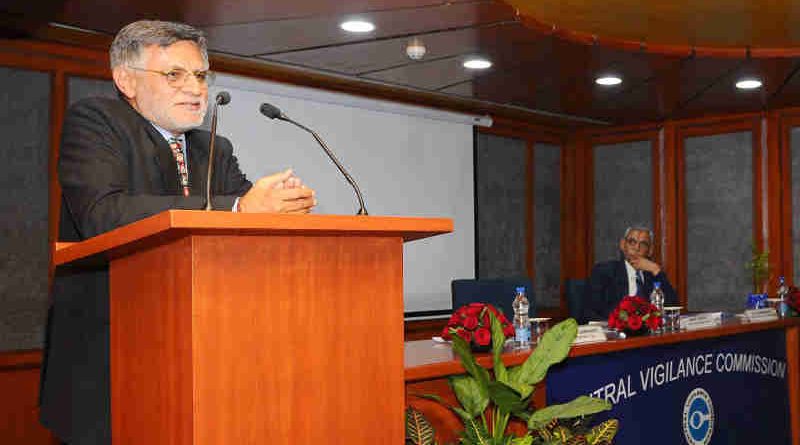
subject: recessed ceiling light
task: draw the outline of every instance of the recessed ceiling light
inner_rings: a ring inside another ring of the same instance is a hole
[[[465,61],[463,64],[464,67],[470,69],[486,69],[491,67],[492,63],[488,60],[481,58],[473,58]]]
[[[740,89],[754,89],[758,88],[762,86],[762,82],[760,80],[753,78],[747,78],[739,80],[736,84],[736,87]]]
[[[350,20],[340,24],[341,29],[349,32],[356,33],[365,33],[373,31],[375,29],[375,25],[370,22],[362,20]]]
[[[618,85],[622,83],[622,79],[620,77],[612,75],[598,77],[595,81],[597,84],[605,86],[611,86]]]

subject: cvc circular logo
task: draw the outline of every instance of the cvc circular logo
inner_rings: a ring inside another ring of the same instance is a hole
[[[710,395],[702,388],[699,387],[692,390],[687,397],[684,405],[682,421],[684,436],[688,445],[705,445],[709,444],[713,433],[714,425],[714,410],[712,401]]]

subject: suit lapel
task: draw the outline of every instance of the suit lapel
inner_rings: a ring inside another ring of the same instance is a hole
[[[192,195],[200,196],[204,196],[205,192],[208,163],[208,155],[207,148],[203,146],[203,142],[198,137],[197,131],[190,131],[185,134],[185,138],[187,143],[187,150],[189,161],[190,188]]]
[[[160,172],[164,191],[168,194],[179,194],[181,191],[176,162],[168,143],[158,131],[148,123],[145,127],[147,133],[154,146],[155,153],[154,156],[154,161],[158,167]]]
[[[648,298],[653,288],[654,277],[652,273],[646,271],[642,273],[644,282],[643,291],[643,297]]]
[[[624,260],[618,260],[616,266],[616,271],[615,275],[616,279],[615,285],[618,301],[629,294],[628,279],[627,269]]]

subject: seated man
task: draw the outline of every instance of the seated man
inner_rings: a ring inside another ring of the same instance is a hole
[[[637,295],[647,299],[652,291],[654,282],[660,282],[665,296],[665,305],[677,305],[678,301],[677,296],[666,275],[658,264],[651,260],[653,236],[649,229],[641,227],[628,227],[619,245],[622,255],[622,259],[606,261],[596,264],[592,270],[584,298],[585,315],[588,320],[606,320],[611,312],[624,296]]]

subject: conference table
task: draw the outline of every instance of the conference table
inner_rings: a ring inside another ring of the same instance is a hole
[[[800,317],[773,321],[749,322],[733,319],[711,328],[649,335],[573,346],[566,361],[551,368],[545,381],[536,388],[532,402],[535,407],[566,402],[580,395],[590,395],[606,399],[613,404],[612,410],[595,416],[592,420],[593,425],[610,417],[621,421],[615,444],[638,444],[645,440],[653,444],[723,444],[752,443],[800,445]],[[457,406],[457,402],[447,383],[447,377],[466,373],[449,345],[428,340],[405,341],[405,369],[406,403],[420,410],[432,424],[440,441],[453,442],[463,428],[459,418],[438,403],[417,396],[423,394],[437,394],[446,402]],[[507,366],[520,365],[532,350],[507,350],[501,357]],[[476,361],[484,367],[491,368],[491,355],[479,354]],[[525,426],[521,421],[511,425],[515,432],[525,432]]]

